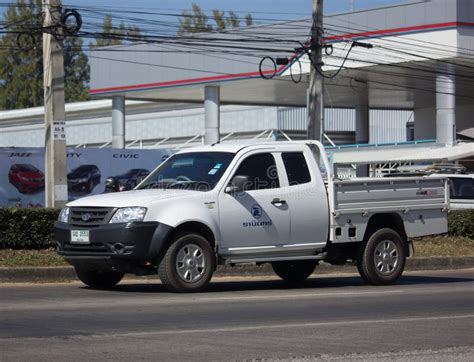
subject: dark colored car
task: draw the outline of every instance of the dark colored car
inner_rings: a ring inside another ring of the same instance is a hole
[[[114,189],[113,191],[124,191],[133,189],[147,176],[149,175],[150,171],[146,169],[140,168],[130,169],[130,170],[123,174],[107,178],[106,187],[107,189],[107,184],[114,186],[109,189]],[[107,193],[108,192],[112,191],[106,189]]]
[[[96,165],[82,165],[72,170],[68,175],[68,191],[76,191],[90,193],[94,188],[97,185],[101,182],[101,175],[99,170]]]
[[[17,188],[20,193],[32,193],[37,192],[44,189],[45,185],[45,181],[43,172],[42,172],[35,167],[29,164],[13,164],[10,169],[8,176],[10,184]]]

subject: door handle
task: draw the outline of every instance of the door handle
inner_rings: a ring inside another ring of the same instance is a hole
[[[288,203],[285,201],[287,200],[282,200],[278,198],[274,198],[271,202],[271,204],[276,205],[280,204],[281,205]]]

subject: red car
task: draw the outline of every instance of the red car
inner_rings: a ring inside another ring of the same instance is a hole
[[[20,193],[32,193],[37,192],[44,189],[45,185],[44,174],[39,170],[35,167],[29,164],[13,164],[10,169],[8,176],[10,184],[17,188]]]

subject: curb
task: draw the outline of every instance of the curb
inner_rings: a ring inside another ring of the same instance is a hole
[[[64,266],[62,267],[34,267],[0,268],[0,283],[43,282],[61,282],[77,280],[73,266]],[[405,270],[409,271],[426,270],[444,270],[470,268],[474,267],[474,256],[463,256],[461,257],[422,257],[408,258],[406,263]],[[273,275],[272,267],[268,264],[257,266],[249,264],[250,265],[240,265],[232,267],[224,266],[219,266],[214,276],[221,277],[230,276]],[[316,274],[345,273],[358,273],[355,265],[334,266],[323,262],[319,264],[316,270]],[[157,278],[154,276],[148,276],[151,278]],[[137,278],[135,275],[131,278]]]

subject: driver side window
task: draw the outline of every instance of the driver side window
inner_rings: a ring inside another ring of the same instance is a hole
[[[258,190],[278,188],[280,187],[277,168],[273,155],[269,153],[264,153],[253,155],[248,157],[241,163],[236,172],[235,175],[248,176],[250,185],[246,190]]]

